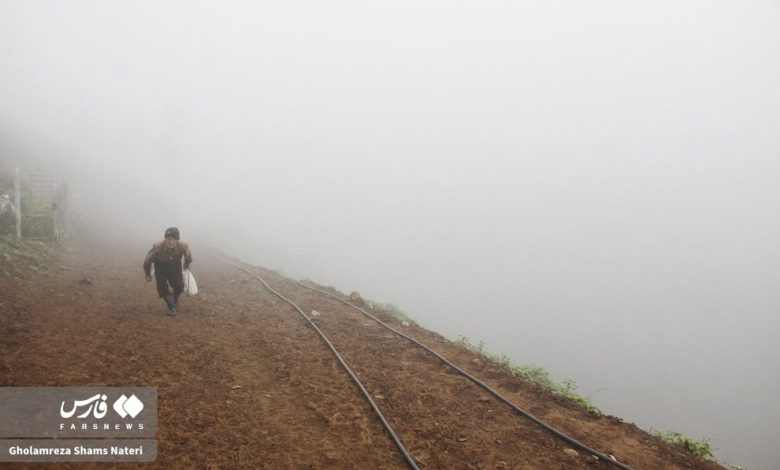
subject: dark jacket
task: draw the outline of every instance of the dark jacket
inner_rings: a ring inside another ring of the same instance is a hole
[[[178,241],[176,245],[172,250],[165,247],[165,239],[154,243],[152,248],[147,254],[143,264],[144,271],[147,275],[151,274],[151,267],[152,263],[169,264],[167,265],[181,266],[182,258],[184,259],[184,269],[188,269],[192,261],[192,256],[188,244],[182,241]]]

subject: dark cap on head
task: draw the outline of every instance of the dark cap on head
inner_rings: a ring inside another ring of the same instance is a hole
[[[164,238],[172,237],[173,238],[177,240],[181,239],[180,238],[180,233],[178,228],[174,227],[169,228],[165,230]]]

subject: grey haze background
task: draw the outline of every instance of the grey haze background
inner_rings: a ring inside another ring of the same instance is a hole
[[[215,242],[244,259],[402,307],[419,322],[452,338],[461,333],[519,361],[544,365],[556,379],[571,378],[606,411],[648,428],[676,430],[712,441],[721,459],[756,469],[778,468],[780,369],[778,362],[780,139],[780,9],[775,1],[319,2],[61,2],[0,1],[0,155],[6,164],[33,162],[56,167],[69,177],[77,209],[104,222],[107,237],[121,231],[151,244],[167,225],[180,225],[185,239]]]

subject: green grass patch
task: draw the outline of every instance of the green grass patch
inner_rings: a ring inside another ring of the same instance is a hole
[[[486,351],[482,340],[476,346],[465,336],[459,335],[455,343],[469,350],[494,362],[504,369],[508,371],[513,375],[524,380],[532,382],[556,394],[569,398],[581,406],[589,412],[595,414],[601,414],[601,411],[591,403],[589,399],[583,397],[576,392],[577,387],[574,381],[569,379],[559,383],[550,378],[549,373],[541,367],[530,364],[518,364],[504,354],[497,355]]]
[[[665,432],[655,431],[653,434],[657,437],[666,442],[680,447],[693,454],[708,460],[715,460],[713,450],[710,445],[706,440],[697,440],[684,435],[682,433],[669,431]]]

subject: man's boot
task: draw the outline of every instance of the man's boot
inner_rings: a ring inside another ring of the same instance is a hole
[[[168,315],[172,316],[176,315],[176,303],[174,298],[172,294],[168,293],[163,297],[168,307]]]

